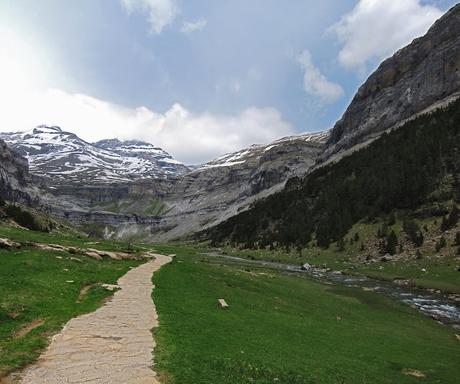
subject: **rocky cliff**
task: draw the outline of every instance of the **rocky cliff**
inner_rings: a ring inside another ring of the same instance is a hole
[[[291,177],[304,175],[314,164],[318,155],[322,152],[329,133],[323,132],[283,138],[267,145],[255,145],[237,152],[225,155],[179,177],[122,183],[81,185],[77,183],[55,183],[49,190],[59,203],[53,212],[59,216],[64,217],[76,225],[82,225],[90,222],[110,227],[110,231],[124,235],[136,233],[141,233],[155,240],[166,240],[183,236],[219,222],[246,208],[255,200],[282,189],[286,181]]]
[[[28,205],[32,205],[38,201],[38,192],[32,184],[32,179],[29,173],[29,169],[27,159],[23,157],[8,147],[4,141],[0,139],[0,197],[5,200],[9,201],[22,203]]]
[[[460,4],[454,7],[433,25],[425,36],[417,39],[385,61],[378,68],[359,89],[352,102],[341,119],[335,124],[325,152],[322,156],[322,160],[328,160],[357,145],[361,145],[377,137],[386,130],[399,125],[420,113],[444,104],[458,97],[460,92]]]

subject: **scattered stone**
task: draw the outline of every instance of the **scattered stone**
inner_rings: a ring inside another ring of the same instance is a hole
[[[228,309],[229,307],[229,306],[224,299],[218,299],[218,302],[221,308],[224,309]]]
[[[66,281],[66,283],[74,283],[74,281],[73,280],[70,280]]]
[[[108,257],[114,260],[121,260],[125,259],[130,260],[136,259],[136,257],[131,254],[125,252],[121,252],[103,251],[95,249],[89,248],[86,254],[89,252],[93,254],[97,255],[101,257]]]
[[[61,256],[56,256],[56,259],[58,259],[62,260],[64,258]]]
[[[101,259],[102,261],[102,258],[98,253],[90,251],[86,251],[88,252],[83,253],[87,256],[95,259],[100,261]]]
[[[309,270],[313,267],[308,263],[306,263],[301,266],[301,270]]]
[[[84,262],[80,259],[75,257],[71,257],[68,259],[75,261],[82,263]]]
[[[106,289],[106,290],[111,291],[117,290],[121,288],[119,285],[109,284],[102,284],[101,286]]]
[[[460,340],[460,335],[456,334],[455,335],[456,338],[459,342]]]
[[[21,248],[21,244],[13,241],[9,239],[1,238],[0,239],[0,248],[7,249],[17,249]]]
[[[340,316],[336,316],[336,320],[338,321],[342,321],[342,317]]]
[[[70,269],[64,268],[63,271],[68,272],[69,270]]]
[[[414,377],[419,378],[424,378],[427,376],[422,372],[417,370],[411,369],[403,369],[403,374]]]
[[[54,244],[49,244],[35,243],[31,243],[31,245],[35,248],[43,250],[52,251],[56,251],[63,252],[67,251],[68,248],[60,245]]]

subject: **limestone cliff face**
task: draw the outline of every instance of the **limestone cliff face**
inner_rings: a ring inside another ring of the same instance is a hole
[[[22,203],[22,204],[31,205],[38,200],[36,191],[32,185],[32,180],[29,171],[27,159],[26,159],[10,149],[3,140],[0,140],[0,195],[4,200]]]
[[[433,25],[425,36],[417,39],[382,63],[379,67],[359,89],[352,102],[341,119],[335,124],[325,152],[321,159],[327,160],[355,146],[377,137],[386,130],[398,125],[406,120],[425,110],[457,97],[460,92],[460,4],[454,7]]]
[[[204,165],[180,177],[138,182],[92,185],[84,185],[72,183],[54,185],[48,191],[54,195],[54,200],[49,203],[53,214],[66,219],[77,226],[90,223],[106,226],[117,235],[143,234],[150,239],[159,240],[166,240],[184,236],[219,222],[246,208],[253,201],[283,188],[286,181],[291,177],[304,175],[314,165],[317,158],[322,152],[329,132],[314,133],[284,138],[267,145],[255,145],[237,152],[225,155]]]

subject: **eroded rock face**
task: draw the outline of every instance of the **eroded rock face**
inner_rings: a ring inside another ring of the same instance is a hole
[[[59,207],[55,205],[52,213],[63,218],[76,225],[91,223],[109,227],[112,235],[128,236],[133,234],[145,236],[157,240],[167,240],[183,236],[228,218],[247,206],[256,199],[280,190],[286,181],[291,177],[304,175],[314,164],[328,137],[328,132],[308,134],[281,139],[268,145],[256,145],[234,153],[228,154],[201,166],[183,176],[171,178],[122,184],[81,185],[77,184],[57,184],[50,190],[60,203]]]
[[[0,196],[5,200],[17,202],[30,205],[38,198],[36,192],[31,183],[32,179],[29,173],[28,163],[26,158],[23,157],[8,147],[4,141],[0,139]]]
[[[455,98],[460,91],[460,5],[456,5],[430,28],[426,35],[415,40],[410,44],[382,63],[379,67],[360,88],[342,118],[335,125],[322,160],[326,160],[357,145],[379,136],[386,130],[400,124],[412,116],[451,98]]]

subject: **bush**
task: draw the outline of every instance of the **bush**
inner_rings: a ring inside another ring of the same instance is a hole
[[[444,236],[441,236],[441,237],[437,244],[436,245],[436,251],[439,252],[439,251],[447,246],[447,242]]]
[[[424,239],[423,235],[418,225],[414,220],[406,219],[403,223],[403,228],[411,242],[415,245],[413,246],[419,247],[423,245]]]
[[[338,251],[344,251],[345,249],[345,242],[343,238],[340,238],[337,242],[337,247]]]
[[[5,207],[6,204],[4,200],[2,200],[4,199],[0,197],[0,207]]]
[[[454,205],[451,210],[447,218],[444,215],[441,225],[441,229],[442,231],[446,231],[456,226],[458,222],[459,218],[459,211],[458,206]]]
[[[42,229],[39,224],[35,218],[30,212],[23,210],[20,206],[14,205],[8,205],[5,210],[6,215],[15,221],[15,222],[23,227],[37,231]]]
[[[391,255],[395,255],[396,253],[396,248],[398,244],[398,239],[394,231],[392,230],[388,235],[386,239],[385,246],[385,253],[387,253]]]
[[[457,232],[456,235],[455,239],[455,243],[454,245],[460,246],[460,232]]]

